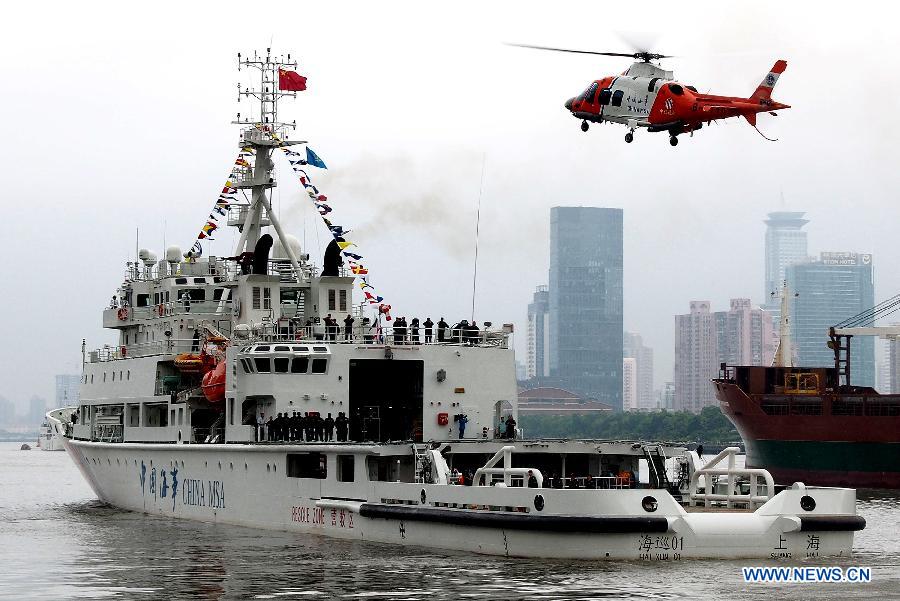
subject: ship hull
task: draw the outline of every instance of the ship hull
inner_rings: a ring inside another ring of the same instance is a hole
[[[666,491],[646,489],[616,490],[573,490],[478,487],[386,482],[339,483],[286,477],[283,467],[290,447],[279,445],[196,445],[100,443],[66,439],[67,450],[101,500],[119,508],[161,516],[341,538],[444,549],[512,557],[542,557],[601,560],[677,561],[690,558],[756,558],[849,556],[854,534],[865,522],[855,514],[855,491],[843,489],[785,490],[755,512],[686,513]],[[796,516],[802,494],[816,497],[818,505],[815,513]],[[659,497],[660,510],[650,515],[641,509],[641,500],[648,495]],[[531,504],[538,494],[546,499],[546,507],[538,513]],[[520,512],[509,513],[509,506],[519,506]]]
[[[716,394],[723,412],[735,426],[744,441],[746,449],[746,467],[768,469],[777,483],[787,485],[797,482],[820,486],[847,486],[857,488],[900,488],[900,441],[896,441],[900,426],[900,418],[858,415],[770,415],[761,410],[759,402],[751,398],[733,383],[716,381]]]

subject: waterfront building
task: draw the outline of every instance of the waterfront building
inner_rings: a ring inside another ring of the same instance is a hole
[[[518,394],[518,411],[520,416],[538,415],[564,415],[602,413],[608,413],[613,411],[613,407],[589,398],[585,398],[571,391],[555,387],[546,386],[520,390]]]
[[[623,279],[623,213],[621,209],[588,207],[553,207],[551,213],[549,292],[550,296],[550,375],[560,378],[570,390],[622,409]]]
[[[718,374],[716,323],[715,316],[710,312],[710,301],[690,301],[690,313],[676,316],[674,379],[675,390],[674,401],[674,409],[678,411],[687,411],[698,413],[705,407],[715,404],[714,392],[710,380]]]
[[[623,357],[635,359],[636,379],[636,408],[642,410],[652,410],[658,408],[658,403],[654,391],[654,374],[653,349],[644,345],[641,335],[625,331],[623,341]]]
[[[764,302],[763,307],[767,310],[776,312],[774,323],[778,323],[778,314],[780,310],[780,301],[778,295],[782,288],[787,266],[799,262],[806,261],[808,256],[807,245],[807,233],[801,229],[810,221],[803,219],[805,212],[789,212],[783,211],[769,213],[768,218],[764,222],[767,226],[765,237],[765,281],[763,293]]]
[[[55,376],[56,389],[55,394],[55,408],[77,405],[79,398],[79,388],[81,380],[81,376],[72,374],[59,374]]]
[[[623,410],[628,411],[637,411],[641,408],[639,404],[637,370],[636,359],[629,357],[624,357],[623,360],[622,376],[623,380]]]
[[[787,266],[786,279],[794,296],[791,300],[791,334],[799,365],[806,367],[834,367],[834,352],[827,346],[829,327],[869,309],[875,305],[872,255],[852,252],[821,252],[819,260]],[[875,338],[870,336],[857,336],[851,340],[851,384],[875,387]]]
[[[528,306],[527,341],[527,349],[525,369],[525,378],[530,379],[538,377],[548,377],[550,373],[550,366],[548,354],[550,342],[550,294],[548,285],[541,285],[536,288],[533,297],[533,301]]]
[[[715,312],[718,362],[725,362],[731,365],[768,366],[772,364],[778,341],[778,334],[772,319],[772,313],[752,305],[749,298],[730,299],[730,310]]]
[[[666,410],[670,411],[674,410],[675,388],[674,382],[669,381],[664,382],[663,386],[658,392],[658,407],[662,410]]]

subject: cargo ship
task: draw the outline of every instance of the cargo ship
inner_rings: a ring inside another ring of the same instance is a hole
[[[900,394],[880,394],[874,388],[850,385],[850,340],[853,336],[873,335],[891,338],[900,335],[899,327],[856,326],[861,321],[852,319],[830,329],[828,345],[835,353],[835,367],[755,366],[737,366],[721,365],[719,377],[713,380],[716,397],[721,409],[734,425],[745,442],[747,467],[767,469],[778,483],[802,482],[815,485],[900,489]],[[869,324],[886,301],[865,314]]]

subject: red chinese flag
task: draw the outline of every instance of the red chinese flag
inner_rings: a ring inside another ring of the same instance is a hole
[[[302,91],[306,90],[306,82],[307,78],[294,71],[279,69],[279,90],[290,91]]]

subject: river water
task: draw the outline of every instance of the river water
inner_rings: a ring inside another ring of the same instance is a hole
[[[772,561],[686,561],[668,564],[625,562],[582,562],[510,559],[340,540],[162,518],[118,510],[98,502],[65,452],[19,451],[20,443],[0,443],[0,599],[63,599],[377,599],[401,600],[612,599],[851,599],[855,598],[900,599],[900,493],[892,491],[859,491],[859,513],[867,519],[867,528],[856,536],[853,558],[823,559],[805,565],[870,566],[871,584],[745,584],[741,574],[742,565],[797,565]]]

